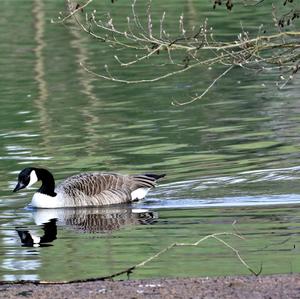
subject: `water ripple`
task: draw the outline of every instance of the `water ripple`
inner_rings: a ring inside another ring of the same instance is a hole
[[[300,201],[300,195],[297,195],[298,191],[295,182],[300,179],[299,166],[287,168],[265,169],[253,171],[241,172],[232,176],[206,177],[202,177],[195,179],[175,182],[168,184],[160,185],[157,189],[153,190],[151,194],[159,204],[159,206],[168,207],[192,207],[215,206],[235,206],[285,204],[298,204]]]
[[[151,209],[159,209],[190,208],[203,208],[226,207],[246,207],[280,205],[300,205],[300,194],[287,194],[285,195],[273,195],[251,196],[232,197],[228,197],[209,199],[176,199],[178,200],[170,199],[149,199],[141,203],[135,205],[140,208]]]

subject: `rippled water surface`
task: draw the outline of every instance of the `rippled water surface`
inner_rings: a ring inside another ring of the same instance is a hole
[[[66,8],[60,1],[28,1],[4,0],[2,4],[0,59],[0,158],[1,162],[0,175],[0,276],[2,280],[34,279],[49,280],[68,280],[111,275],[141,262],[174,242],[192,243],[209,234],[225,232],[237,233],[246,239],[241,239],[232,235],[222,236],[226,242],[237,249],[248,264],[257,272],[262,265],[262,274],[300,272],[299,255],[300,209],[300,134],[299,78],[280,92],[276,88],[277,74],[260,75],[237,69],[224,78],[200,101],[181,107],[172,106],[170,101],[190,98],[194,91],[200,93],[220,73],[218,68],[196,70],[181,76],[147,85],[124,85],[96,79],[82,69],[78,62],[83,62],[96,71],[102,72],[104,64],[111,64],[118,75],[136,78],[154,76],[160,69],[142,64],[133,70],[118,68],[113,58],[113,50],[70,27],[53,24],[49,21]],[[44,167],[52,171],[57,181],[81,171],[109,171],[125,173],[168,173],[161,183],[144,201],[124,206],[98,209],[34,210],[27,208],[35,188],[12,194],[18,172],[28,165]],[[174,276],[191,276],[249,274],[248,270],[242,265],[232,250],[216,240],[210,239],[196,246],[176,247],[132,273],[130,277],[136,278]],[[156,5],[153,13],[165,10],[178,17],[182,10],[192,25],[208,16],[220,35],[238,33],[240,29],[239,16],[243,14],[244,25],[255,31],[255,24],[265,21],[271,13],[266,9],[257,9],[256,19],[243,8],[238,8],[229,15],[224,9],[212,10],[210,5],[187,1],[183,3],[167,1]],[[107,1],[101,9],[111,9],[118,14],[120,23],[130,11],[125,3]],[[21,245],[29,232],[48,241],[47,246],[33,247]],[[127,61],[131,58],[131,52],[119,51],[118,55]],[[171,29],[179,24],[170,19]],[[163,61],[163,54],[156,59]]]

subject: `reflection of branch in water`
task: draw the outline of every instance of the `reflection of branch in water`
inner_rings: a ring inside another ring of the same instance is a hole
[[[266,245],[262,248],[257,251],[260,251],[264,250],[270,247],[281,245],[285,244],[286,243],[290,240],[291,240],[291,236],[289,236],[289,237],[283,240],[284,241],[277,242],[273,242],[267,245]]]

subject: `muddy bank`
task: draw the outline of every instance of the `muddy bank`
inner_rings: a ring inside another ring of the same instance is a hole
[[[290,275],[277,275],[256,277],[251,276],[205,278],[164,279],[139,280],[119,281],[101,281],[66,284],[45,284],[47,285],[29,283],[21,284],[0,284],[0,290],[1,298],[60,298],[162,298],[252,298],[250,299],[271,298],[300,298],[300,274],[292,274]]]

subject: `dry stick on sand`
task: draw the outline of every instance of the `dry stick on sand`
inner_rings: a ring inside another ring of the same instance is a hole
[[[244,240],[244,238],[236,233],[224,232],[216,233],[204,237],[193,243],[178,243],[176,242],[171,244],[147,259],[133,266],[121,271],[115,273],[111,275],[99,277],[84,279],[65,281],[44,281],[40,280],[40,281],[29,280],[11,281],[13,282],[5,281],[0,281],[0,285],[7,284],[7,283],[14,284],[24,284],[28,283],[39,284],[66,284],[97,281],[111,280],[116,277],[118,277],[125,274],[129,277],[130,274],[135,270],[146,265],[148,263],[154,259],[159,257],[159,256],[175,247],[184,246],[197,246],[201,243],[209,239],[214,239],[233,251],[242,265],[246,267],[250,272],[256,276],[260,275],[262,271],[262,265],[258,271],[254,271],[249,265],[241,256],[238,250],[229,244],[220,237],[223,236],[233,236]]]

